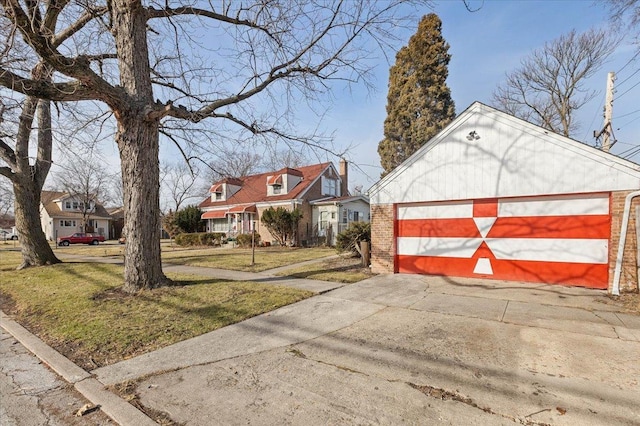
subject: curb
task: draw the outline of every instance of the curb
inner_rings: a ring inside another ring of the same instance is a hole
[[[66,381],[74,385],[74,388],[93,404],[99,406],[102,411],[119,425],[126,426],[157,426],[157,423],[123,399],[106,389],[104,385],[96,379],[89,373],[75,364],[31,333],[0,310],[0,326],[8,332],[26,348]]]

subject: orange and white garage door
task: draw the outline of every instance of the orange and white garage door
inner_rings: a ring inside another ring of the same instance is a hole
[[[404,205],[397,205],[395,272],[470,277],[483,277],[504,280],[567,284],[606,289],[608,284],[608,258],[611,223],[609,193],[596,194],[474,200]]]

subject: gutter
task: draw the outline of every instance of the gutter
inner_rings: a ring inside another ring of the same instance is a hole
[[[627,230],[629,219],[631,204],[633,198],[640,195],[640,190],[629,193],[626,197],[623,214],[623,218],[621,227],[619,245],[617,253],[616,263],[612,288],[612,294],[618,296],[620,293],[619,288],[621,273]],[[640,224],[636,223],[636,227]],[[639,288],[640,286],[640,279],[639,281]]]

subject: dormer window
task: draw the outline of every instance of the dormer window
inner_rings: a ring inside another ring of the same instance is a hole
[[[212,201],[219,201],[224,199],[223,196],[223,184],[218,184],[211,187],[210,191],[212,195]]]
[[[282,185],[278,184],[272,184],[273,194],[281,194]]]

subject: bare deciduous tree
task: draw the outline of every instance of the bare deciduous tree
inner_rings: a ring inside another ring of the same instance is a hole
[[[320,100],[327,91],[331,80],[367,81],[367,58],[372,52],[364,41],[372,40],[379,46],[386,46],[394,39],[394,30],[405,21],[399,16],[401,0],[378,1],[364,0],[315,2],[285,0],[237,2],[174,7],[166,3],[144,3],[140,0],[112,0],[103,5],[92,2],[36,2],[13,0],[0,0],[2,23],[24,39],[29,48],[27,53],[33,62],[41,61],[53,72],[50,79],[34,79],[9,63],[4,63],[0,69],[0,85],[29,96],[56,101],[98,100],[108,107],[117,123],[116,141],[119,149],[124,190],[125,232],[127,238],[123,290],[131,292],[158,287],[170,283],[162,271],[160,255],[159,170],[158,162],[160,129],[177,128],[184,122],[199,123],[207,119],[234,132],[239,141],[249,135],[314,143],[314,135],[298,135],[287,119],[297,102]],[[66,26],[48,26],[60,16]],[[57,42],[63,34],[71,34],[68,44]],[[5,40],[4,51],[14,50],[11,40]]]
[[[82,224],[84,232],[94,232],[90,225],[91,216],[96,212],[96,205],[105,203],[110,197],[109,193],[112,177],[98,155],[92,150],[85,154],[69,153],[59,162],[60,168],[52,175],[56,190],[60,190],[68,194],[78,201],[78,210],[82,216]]]
[[[194,166],[190,167],[184,162],[166,163],[160,165],[160,178],[161,194],[164,195],[165,201],[163,211],[178,211],[183,204],[189,200],[202,200],[206,195],[206,190],[210,186],[201,184],[199,178],[200,170]]]
[[[636,51],[640,53],[640,0],[607,0],[613,22],[618,27],[623,31],[631,30],[635,38],[635,42],[637,46]]]
[[[584,86],[585,80],[599,70],[619,42],[618,38],[603,30],[591,30],[579,35],[574,31],[546,44],[521,61],[521,67],[506,75],[506,81],[497,88],[493,95],[493,104],[509,113],[560,134],[569,137],[579,124],[574,121],[574,112],[585,104],[595,96],[595,91],[588,91]]]
[[[12,109],[19,114],[14,126],[7,126],[9,111],[3,109],[0,121],[4,125],[0,139],[0,158],[7,164],[0,167],[0,174],[10,181],[13,193],[16,227],[20,241],[22,261],[18,269],[34,266],[59,263],[47,241],[41,226],[39,211],[40,207],[41,191],[51,166],[52,150],[51,114],[49,101],[41,100],[28,95],[22,102],[17,102]],[[49,72],[40,64],[33,69],[32,76],[35,82],[49,78]],[[34,158],[30,157],[32,138],[36,141],[36,154]]]
[[[12,188],[9,180],[5,179],[0,179],[0,217],[4,217],[13,212],[14,202],[14,198]]]

